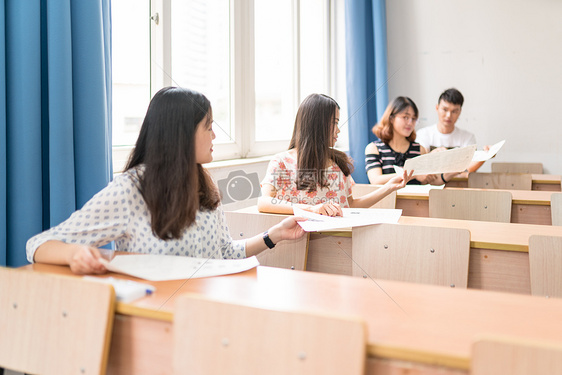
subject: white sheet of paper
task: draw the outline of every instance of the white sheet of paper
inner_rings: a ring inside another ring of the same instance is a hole
[[[506,141],[504,140],[503,140],[499,142],[490,147],[488,151],[480,150],[475,151],[472,161],[485,161],[490,159],[495,156],[498,152],[503,146]]]
[[[430,153],[406,160],[403,170],[411,171],[414,170],[414,175],[438,174],[442,173],[461,172],[465,171],[471,163],[474,153],[476,149],[476,145],[469,146],[443,151]]]
[[[400,217],[402,213],[402,209],[385,209],[363,208],[343,208],[343,217],[331,217],[317,214],[294,207],[293,210],[295,216],[305,217],[309,220],[298,222],[306,232],[329,230],[384,223],[398,223]]]
[[[428,194],[431,189],[442,189],[446,186],[444,185],[434,185],[427,184],[423,185],[406,185],[405,187],[398,190],[397,193],[413,193]]]
[[[140,254],[138,255],[121,255],[115,256],[111,262],[107,263],[106,268],[111,271],[128,275],[152,281],[159,281],[196,278],[224,275],[242,272],[258,266],[259,262],[255,256],[249,258],[239,259],[213,259],[197,258],[182,256]]]

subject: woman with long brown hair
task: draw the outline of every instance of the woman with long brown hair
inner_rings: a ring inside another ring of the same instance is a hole
[[[215,137],[212,127],[212,110],[209,100],[200,93],[181,88],[169,87],[159,91],[150,102],[139,136],[124,173],[115,177],[113,181],[64,222],[30,239],[27,244],[28,261],[57,264],[68,264],[73,272],[81,274],[106,272],[98,247],[114,241],[118,251],[211,258],[241,258],[254,255],[282,240],[299,238],[305,233],[297,223],[298,218],[289,218],[274,226],[269,231],[246,240],[235,241],[230,237],[220,204],[219,191],[201,164],[212,161],[212,142]]]
[[[405,185],[410,176],[397,176],[378,190],[359,198],[353,198],[351,190],[354,182],[350,174],[353,169],[352,161],[345,153],[334,148],[339,132],[339,106],[335,100],[323,94],[311,94],[301,103],[296,116],[294,129],[288,151],[275,155],[269,164],[266,176],[262,182],[262,195],[258,201],[258,209],[263,212],[282,213],[292,214],[295,207],[330,216],[342,215],[341,207],[370,207],[391,192]]]

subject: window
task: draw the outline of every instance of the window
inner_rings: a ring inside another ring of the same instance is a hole
[[[120,171],[127,156],[134,144],[151,96],[163,87],[171,85],[192,88],[205,94],[212,103],[214,119],[219,126],[216,130],[214,160],[220,160],[267,155],[287,148],[299,103],[310,93],[317,92],[333,96],[340,103],[340,123],[345,125],[346,108],[345,85],[344,14],[343,1],[335,0],[258,0],[112,0],[113,42],[113,123],[114,171]],[[343,125],[338,147],[347,148],[346,126]]]

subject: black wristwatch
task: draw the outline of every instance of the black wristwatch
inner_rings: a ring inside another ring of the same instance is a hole
[[[272,240],[271,240],[269,236],[268,231],[265,231],[263,234],[263,238],[264,242],[269,249],[271,249],[275,247],[275,245]]]

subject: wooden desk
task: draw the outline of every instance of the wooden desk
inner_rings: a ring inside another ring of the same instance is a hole
[[[368,331],[367,346],[367,374],[413,373],[420,374],[468,374],[471,345],[475,336],[483,334],[513,335],[536,340],[549,340],[562,345],[562,326],[559,321],[562,311],[562,300],[423,285],[322,274],[265,267],[260,267],[240,274],[220,277],[151,283],[157,288],[154,294],[129,304],[117,303],[108,370],[112,374],[172,374],[172,328],[175,296],[189,292],[224,301],[265,308],[285,310],[305,310],[357,316],[366,321]],[[34,271],[69,274],[69,267],[36,264],[24,267]]]
[[[538,224],[547,225],[552,225],[550,202],[550,197],[553,191],[534,191],[512,190],[506,190],[511,192],[513,198],[511,218],[512,223]],[[398,190],[396,204],[396,209],[403,209],[403,215],[410,216],[425,217],[429,216],[429,193],[402,193]]]
[[[408,225],[439,226],[468,229],[471,233],[471,243],[468,288],[490,290],[526,294],[530,294],[530,273],[528,251],[529,237],[534,234],[562,236],[562,227],[538,225],[489,222],[402,216],[399,223]],[[311,233],[307,261],[307,270],[311,271],[335,274],[351,275],[352,260],[352,239],[350,230],[343,230],[320,233]]]
[[[561,191],[561,175],[539,174],[532,174],[532,190],[549,191]],[[446,187],[459,187],[464,188],[468,187],[468,177],[457,177],[454,178],[446,184]]]

